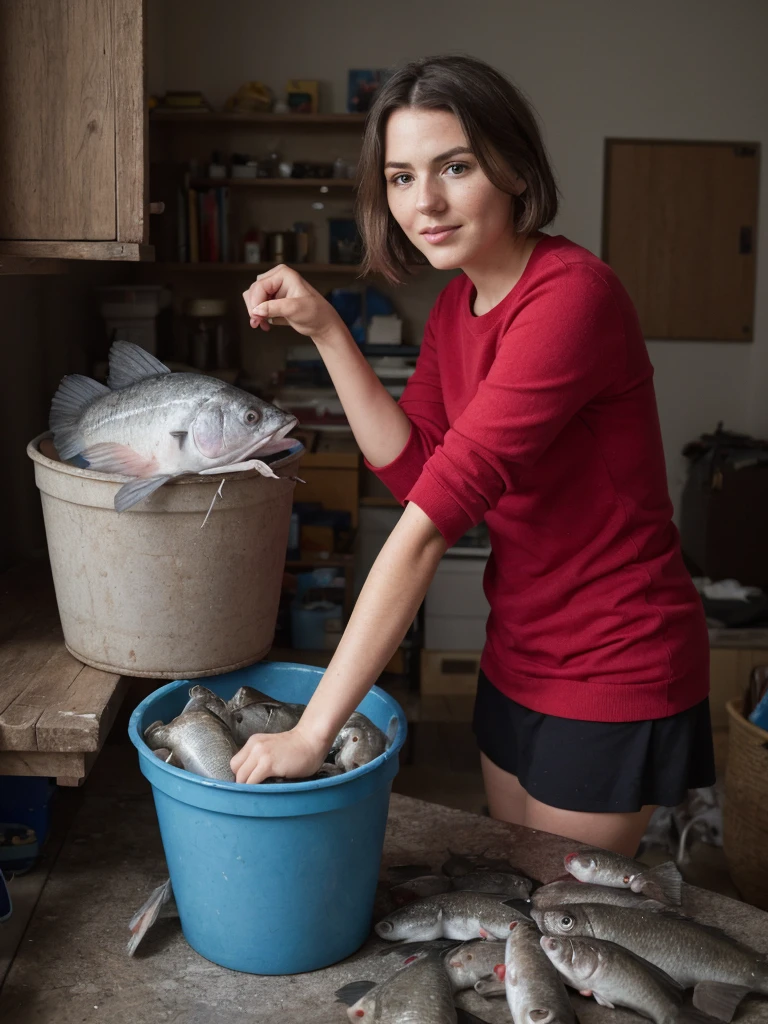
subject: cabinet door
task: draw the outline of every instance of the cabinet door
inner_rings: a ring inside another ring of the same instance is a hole
[[[759,145],[752,143],[649,141],[643,140],[606,140],[606,162],[603,257],[616,271],[635,303],[646,339],[751,341],[753,337],[759,173]]]
[[[72,258],[139,259],[147,239],[145,57],[145,0],[15,0],[0,9],[0,155],[0,250],[7,254]]]

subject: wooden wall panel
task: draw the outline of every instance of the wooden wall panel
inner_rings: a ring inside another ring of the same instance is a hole
[[[0,5],[0,219],[0,238],[36,240],[107,240],[116,238],[115,188],[115,116],[112,60],[115,4],[101,0],[16,0]]]
[[[693,340],[753,340],[759,159],[757,144],[672,142],[616,139],[606,141],[605,192],[603,230],[603,258],[613,267],[634,300],[646,338]]]

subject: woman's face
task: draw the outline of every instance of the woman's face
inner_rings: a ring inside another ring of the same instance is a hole
[[[497,245],[508,245],[510,235],[514,236],[513,217],[513,197],[497,188],[486,176],[472,152],[459,121],[452,112],[408,107],[396,110],[390,116],[386,128],[384,170],[390,211],[408,238],[426,257],[432,266],[439,269],[468,268],[491,257]]]

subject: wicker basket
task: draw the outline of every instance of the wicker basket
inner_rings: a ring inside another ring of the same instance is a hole
[[[742,715],[742,701],[732,701],[727,704],[729,719],[729,740],[725,790],[723,831],[724,851],[732,879],[744,900],[768,911],[768,732],[752,724]]]

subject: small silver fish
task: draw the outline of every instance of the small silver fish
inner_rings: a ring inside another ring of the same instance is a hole
[[[659,968],[685,988],[694,987],[694,1007],[729,1021],[739,1002],[748,991],[768,995],[768,962],[764,956],[731,939],[721,931],[669,913],[655,913],[642,910],[595,904],[573,904],[563,907],[532,911],[532,916],[543,932],[552,935],[601,939],[616,943]]]
[[[499,986],[503,983],[505,971],[505,942],[479,939],[465,942],[444,954],[444,965],[449,977],[454,992],[475,987],[479,981],[493,977]]]
[[[331,753],[335,755],[335,763],[339,764],[347,772],[369,763],[384,752],[394,739],[398,723],[396,717],[391,718],[386,735],[365,716],[359,712],[353,712],[339,732],[331,748]]]
[[[507,1001],[514,1024],[576,1024],[576,1018],[568,997],[563,981],[541,948],[539,931],[530,921],[518,925],[507,939],[505,953],[505,969],[504,978]]]
[[[348,1006],[347,1015],[351,1022],[375,1022],[382,1024],[457,1024],[458,1016],[454,1005],[452,989],[439,953],[423,952],[414,955],[404,967],[380,984],[369,981],[353,982],[336,991],[337,999]]]
[[[457,876],[453,880],[453,885],[456,890],[502,894],[510,898],[527,899],[530,895],[533,885],[532,880],[511,872],[483,870]]]
[[[618,1006],[626,1007],[659,1024],[678,1024],[686,1019],[687,1015],[683,1008],[684,989],[661,970],[612,942],[575,937],[541,936],[540,943],[546,955],[568,984],[583,993],[589,991],[600,1005],[613,1009]],[[693,1015],[695,1019],[702,1021],[701,1015]]]
[[[239,747],[243,746],[253,734],[273,734],[288,731],[296,726],[306,705],[282,702],[250,687],[241,687],[227,704],[232,720],[232,733]]]
[[[443,873],[451,877],[459,877],[485,870],[519,873],[515,871],[511,863],[505,858],[489,858],[482,854],[462,854],[453,852],[449,848],[448,852],[449,856],[442,866]]]
[[[532,906],[541,909],[575,903],[602,903],[631,908],[651,910],[666,910],[669,905],[646,897],[642,894],[618,888],[569,880],[559,880],[538,888],[531,896]]]
[[[430,874],[408,880],[391,887],[390,894],[397,906],[402,906],[408,903],[431,896],[452,891],[453,887],[450,879],[443,876]]]
[[[673,905],[680,905],[682,876],[674,863],[670,861],[653,868],[615,853],[595,848],[586,848],[566,855],[564,859],[565,869],[579,881],[626,889],[653,899]]]
[[[145,498],[171,479],[186,474],[206,474],[254,469],[264,476],[276,477],[262,457],[288,448],[292,443],[286,436],[298,422],[296,418],[259,399],[220,380],[195,373],[173,373],[161,362],[137,345],[117,340],[110,349],[108,387],[78,373],[64,378],[52,400],[50,422],[55,447],[62,461],[82,455],[90,469],[137,478],[122,486],[115,496],[115,509],[121,513]]]
[[[375,931],[380,937],[392,942],[404,939],[413,941],[443,938],[463,940],[478,938],[491,938],[502,939],[521,921],[530,922],[521,912],[505,904],[500,897],[477,892],[452,892],[426,898],[399,908],[386,916],[375,925]]]
[[[163,747],[171,750],[174,758],[180,760],[185,770],[205,777],[222,781],[234,781],[235,777],[230,767],[231,758],[237,753],[238,747],[224,722],[205,708],[195,708],[181,714],[166,725],[159,721],[151,724],[145,731],[144,738],[151,750]]]
[[[221,719],[231,732],[233,731],[233,723],[232,714],[227,704],[223,699],[208,688],[198,684],[191,687],[189,691],[189,699],[182,712],[201,707],[206,709]]]

